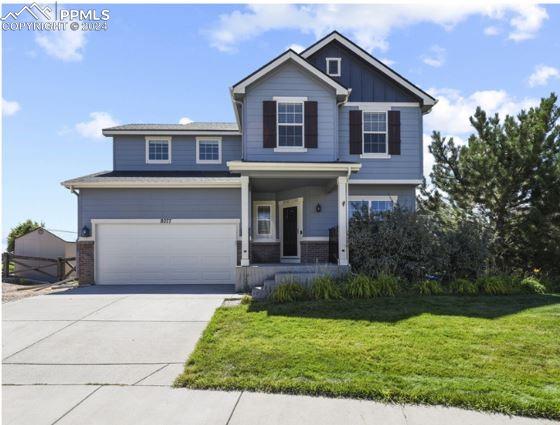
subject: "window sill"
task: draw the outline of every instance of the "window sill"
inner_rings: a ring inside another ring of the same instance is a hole
[[[223,162],[220,160],[197,160],[196,163],[199,164],[220,164]]]
[[[171,164],[171,160],[148,160],[147,159],[146,164]]]
[[[275,149],[274,147],[274,152],[290,153],[307,152],[307,148],[303,147],[276,147]]]
[[[367,153],[365,154],[361,154],[360,157],[362,159],[390,159],[391,157],[391,155],[387,154]]]

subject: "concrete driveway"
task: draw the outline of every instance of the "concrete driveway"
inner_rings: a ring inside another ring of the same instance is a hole
[[[182,371],[184,362],[192,350],[214,311],[230,294],[230,288],[178,287],[97,287],[93,286],[59,294],[40,296],[3,304],[3,365],[2,424],[7,425],[77,424],[164,425],[259,425],[350,424],[419,425],[423,424],[530,425],[552,424],[552,421],[487,414],[451,408],[384,404],[369,401],[241,392],[203,391],[170,388],[173,381]]]

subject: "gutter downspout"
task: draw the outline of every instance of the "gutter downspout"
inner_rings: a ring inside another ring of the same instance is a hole
[[[337,141],[336,145],[336,149],[335,156],[337,159],[337,161],[340,160],[339,136],[338,126],[339,112],[339,107],[348,102],[352,89],[350,89],[352,88],[348,89],[348,94],[344,100],[336,103],[338,116],[337,115],[336,141]]]
[[[235,105],[238,104],[241,106],[241,110],[243,113],[243,102],[235,99],[234,96],[233,91],[233,87],[230,87],[230,96],[234,105],[234,112],[236,117],[236,120],[238,124],[242,139],[241,141],[242,147],[241,145],[242,153],[242,160],[244,160],[245,159],[244,154],[244,150],[243,131],[243,127],[242,118],[239,117],[239,114],[237,108]]]

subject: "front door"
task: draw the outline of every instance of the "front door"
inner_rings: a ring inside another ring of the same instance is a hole
[[[295,206],[283,208],[283,248],[282,257],[298,257],[298,207]]]

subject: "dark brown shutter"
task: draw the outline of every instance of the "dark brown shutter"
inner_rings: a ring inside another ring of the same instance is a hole
[[[389,155],[400,155],[401,151],[401,142],[400,119],[400,111],[388,111],[388,137]]]
[[[362,154],[362,110],[353,110],[349,112],[349,128],[350,126],[349,134],[349,138],[350,154]]]
[[[276,148],[276,101],[263,101],[263,148]]]
[[[315,101],[304,101],[304,123],[305,133],[304,146],[307,148],[318,148],[318,125],[317,120],[318,103]]]

